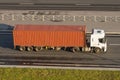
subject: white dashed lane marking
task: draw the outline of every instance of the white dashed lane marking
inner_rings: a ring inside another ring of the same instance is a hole
[[[110,44],[108,45],[115,46],[120,46],[120,44]]]

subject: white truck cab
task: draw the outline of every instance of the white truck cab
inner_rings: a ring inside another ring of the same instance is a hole
[[[98,29],[94,29],[93,28],[92,33],[90,37],[90,46],[95,53],[106,52],[107,50],[107,40],[106,39],[104,30]]]

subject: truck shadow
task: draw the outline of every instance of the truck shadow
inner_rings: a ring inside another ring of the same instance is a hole
[[[13,40],[13,36],[12,31],[0,31],[0,47],[7,48],[13,48],[14,47],[13,43],[14,45]]]

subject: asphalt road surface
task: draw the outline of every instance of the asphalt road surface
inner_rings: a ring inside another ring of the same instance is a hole
[[[102,0],[101,1],[97,0],[88,0],[90,1],[86,0],[11,0],[13,1],[9,0],[11,1],[5,0],[0,0],[0,9],[8,9],[15,10],[13,9],[17,10],[19,9],[23,10],[27,9],[25,10],[34,10],[38,9],[37,10],[41,9],[42,11],[42,9],[47,10],[99,10],[97,11],[101,10],[105,11],[108,10],[112,10],[113,12],[113,10],[117,11],[120,10],[120,1],[118,0],[106,0],[102,1]]]
[[[22,4],[8,5],[9,4],[6,5],[0,4],[0,9],[15,10],[84,10],[91,11],[89,10],[93,11],[91,10],[98,11],[119,11],[120,9],[120,5],[119,4],[117,5],[112,4],[114,5],[103,5],[99,4],[101,5],[91,4],[93,5],[85,4],[78,4],[80,3],[76,4],[34,4],[34,6],[31,2],[30,5]]]
[[[107,36],[108,42],[108,49],[107,53],[103,54],[84,53],[80,53],[78,52],[74,53],[66,51],[51,51],[47,50],[49,51],[45,51],[33,52],[35,51],[29,52],[26,51],[22,52],[18,51],[13,49],[13,45],[12,36],[11,34],[7,34],[8,33],[0,35],[1,39],[0,37],[0,64],[5,65],[11,65],[18,64],[20,62],[25,63],[25,64],[29,62],[34,62],[34,64],[38,64],[41,63],[46,62],[44,63],[49,63],[49,65],[54,62],[59,63],[57,64],[69,63],[67,64],[80,65],[100,65],[98,66],[108,65],[108,67],[113,66],[119,67],[120,69],[120,48],[119,50],[120,46],[120,35],[114,35],[110,36],[112,35]],[[39,64],[41,65],[43,64]]]
[[[108,49],[107,53],[103,54],[84,53],[74,53],[66,51],[58,51],[60,52],[54,51],[48,51],[30,52],[25,52],[27,51],[21,52],[13,49],[13,38],[12,34],[6,33],[7,34],[2,33],[1,35],[0,33],[0,64],[3,65],[13,65],[18,64],[22,62],[24,64],[28,64],[29,62],[33,62],[33,64],[38,64],[43,65],[40,63],[51,63],[47,65],[49,65],[52,63],[57,62],[55,63],[61,64],[65,63],[72,64],[77,66],[82,65],[86,66],[95,65],[101,66],[108,65],[107,67],[111,67],[113,66],[118,67],[120,68],[120,44],[120,35],[109,36],[107,37],[108,41]],[[1,0],[0,3],[0,9],[2,10],[6,10],[5,13],[14,13],[16,14],[15,11],[11,11],[9,12],[9,10],[21,10],[19,11],[26,10],[66,10],[71,11],[69,10],[88,11],[94,11],[92,12],[80,12],[79,14],[75,12],[76,15],[79,15],[88,16],[89,17],[88,13],[92,16],[97,14],[98,18],[100,16],[104,18],[105,15],[105,19],[105,20],[109,19],[108,20],[107,22],[99,22],[99,21],[95,23],[88,20],[87,27],[89,24],[88,30],[90,31],[92,27],[97,28],[94,26],[98,26],[99,24],[99,28],[103,28],[108,32],[113,32],[117,31],[117,33],[120,32],[119,29],[119,18],[120,4],[119,6],[120,1],[118,0],[106,0],[102,1],[98,0],[97,1],[93,0],[86,0],[82,1],[78,0],[54,0],[14,0],[10,1],[6,0]],[[8,20],[4,20],[2,15],[0,21],[1,19],[1,23],[10,24],[14,24],[17,22],[19,22],[20,23],[20,21]],[[35,24],[38,22],[30,21],[23,21],[22,23],[30,23]],[[82,24],[79,22],[75,23],[69,22],[63,22],[62,24],[66,24],[64,23],[71,24]],[[69,14],[75,16],[70,11]],[[42,22],[42,24],[45,24],[49,22],[47,22]],[[62,23],[57,22],[59,23],[53,23],[56,24],[60,24]],[[114,12],[109,12],[111,11],[116,11]],[[9,20],[10,15],[7,16],[9,16],[8,18]],[[97,19],[95,15],[95,20]],[[106,18],[106,15],[107,16],[109,17]],[[0,13],[3,14],[5,14],[4,13]],[[86,18],[87,21],[87,16]],[[87,22],[83,23],[84,24]],[[105,14],[104,12],[105,10]],[[109,20],[110,18],[110,22]]]
[[[79,4],[77,3],[82,4],[119,4],[120,2],[119,0],[103,0],[105,1],[99,0],[9,0],[11,1],[5,0],[0,0],[0,3],[11,3],[9,4],[16,3],[33,3],[46,4],[77,4],[75,3]]]

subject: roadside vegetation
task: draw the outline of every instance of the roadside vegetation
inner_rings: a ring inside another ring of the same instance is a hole
[[[106,71],[104,70],[105,71],[97,70],[73,70],[57,69],[43,69],[27,68],[0,68],[0,80],[120,80],[120,71]]]

